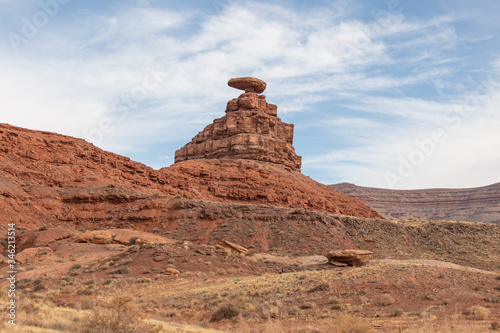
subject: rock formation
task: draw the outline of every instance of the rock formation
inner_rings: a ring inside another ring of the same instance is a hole
[[[301,157],[296,154],[293,145],[293,125],[284,123],[277,116],[277,106],[266,102],[266,97],[258,94],[265,90],[266,84],[263,80],[247,77],[228,80],[228,86],[246,91],[237,98],[230,100],[227,104],[226,113],[224,117],[217,119],[194,137],[191,142],[175,152],[175,162],[196,159],[245,159],[268,162],[285,166],[293,170],[299,171],[301,167]]]
[[[339,251],[332,251],[326,254],[326,256],[330,263],[336,266],[344,266],[342,265],[338,265],[338,263],[344,264],[350,266],[360,266],[366,264],[372,257],[373,252],[365,250],[341,250]]]
[[[15,259],[20,263],[26,263],[31,262],[31,263],[45,260],[50,259],[56,259],[52,249],[48,247],[39,247],[37,248],[29,248],[25,249],[16,255]]]

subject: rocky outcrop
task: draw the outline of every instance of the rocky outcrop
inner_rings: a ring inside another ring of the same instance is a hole
[[[365,250],[358,250],[348,249],[346,250],[332,251],[327,253],[326,256],[330,263],[336,266],[344,266],[337,263],[344,264],[350,266],[360,266],[365,264],[372,258],[373,252]]]
[[[331,187],[359,200],[374,209],[386,218],[395,219],[419,219],[426,220],[431,219],[454,220],[474,222],[489,222],[500,223],[500,183],[482,187],[459,189],[434,189],[412,190],[392,190],[357,186],[349,183],[334,184]]]
[[[113,236],[111,232],[108,230],[95,230],[93,231],[88,231],[81,234],[76,237],[75,241],[78,242],[82,242],[98,244],[110,244],[112,241]]]
[[[37,248],[29,248],[25,249],[16,255],[16,260],[20,263],[31,263],[45,260],[50,259],[55,259],[54,253],[51,248],[47,247],[39,247]]]
[[[277,116],[277,105],[267,103],[264,95],[257,95],[265,89],[265,82],[254,78],[242,78],[238,79],[231,79],[228,84],[234,88],[246,90],[243,94],[227,103],[226,113],[224,117],[217,119],[194,137],[191,142],[175,152],[175,162],[196,159],[246,159],[283,165],[295,171],[299,171],[301,167],[301,157],[296,154],[293,145],[293,125],[284,123]]]

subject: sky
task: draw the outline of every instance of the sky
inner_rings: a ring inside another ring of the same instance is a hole
[[[215,119],[223,116],[227,101],[241,94],[226,85],[232,77],[255,76],[267,82],[266,101],[278,105],[278,116],[285,122],[295,124],[294,147],[303,160],[302,173],[324,184],[347,182],[362,186],[402,189],[477,187],[500,182],[500,19],[500,2],[483,0],[314,0],[310,1],[176,0],[108,0],[0,0],[0,122],[31,129],[49,131],[85,139],[103,149],[126,156],[156,169],[173,164],[175,152]]]

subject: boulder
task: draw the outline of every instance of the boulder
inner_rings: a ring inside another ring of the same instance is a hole
[[[228,85],[233,88],[243,90],[246,92],[253,92],[259,94],[263,92],[266,88],[266,83],[262,80],[256,78],[250,77],[242,77],[240,78],[233,78],[228,81]]]
[[[372,257],[373,252],[365,250],[356,250],[348,249],[346,250],[332,251],[327,253],[326,256],[330,263],[336,266],[341,266],[337,263],[342,263],[346,264],[350,266],[358,266],[366,264]]]
[[[223,249],[228,249],[234,252],[238,252],[242,254],[247,255],[249,251],[249,250],[239,245],[228,241],[222,240],[217,243],[216,248]]]
[[[22,251],[16,255],[15,259],[20,263],[25,263],[36,262],[55,258],[53,251],[48,247],[38,247],[36,248],[28,248]]]
[[[178,269],[170,268],[166,268],[165,273],[166,271],[166,275],[176,275],[180,274],[180,271],[176,270]]]
[[[113,236],[111,232],[107,230],[95,230],[91,231],[88,231],[81,234],[76,237],[75,242],[84,242],[98,244],[109,244],[112,242]]]

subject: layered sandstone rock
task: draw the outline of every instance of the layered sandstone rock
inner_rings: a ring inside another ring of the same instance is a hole
[[[196,159],[245,159],[268,162],[285,166],[293,170],[301,170],[301,157],[296,154],[293,145],[293,125],[284,123],[277,116],[277,106],[266,102],[265,96],[256,94],[265,90],[265,81],[253,78],[242,78],[238,79],[231,79],[228,84],[235,88],[245,90],[239,97],[228,102],[225,116],[217,119],[194,137],[191,142],[175,152],[175,162]]]
[[[346,249],[348,250],[332,251],[326,254],[327,259],[334,265],[338,265],[336,264],[339,263],[345,264],[351,266],[360,266],[365,264],[372,258],[373,252],[365,250],[358,250]]]

